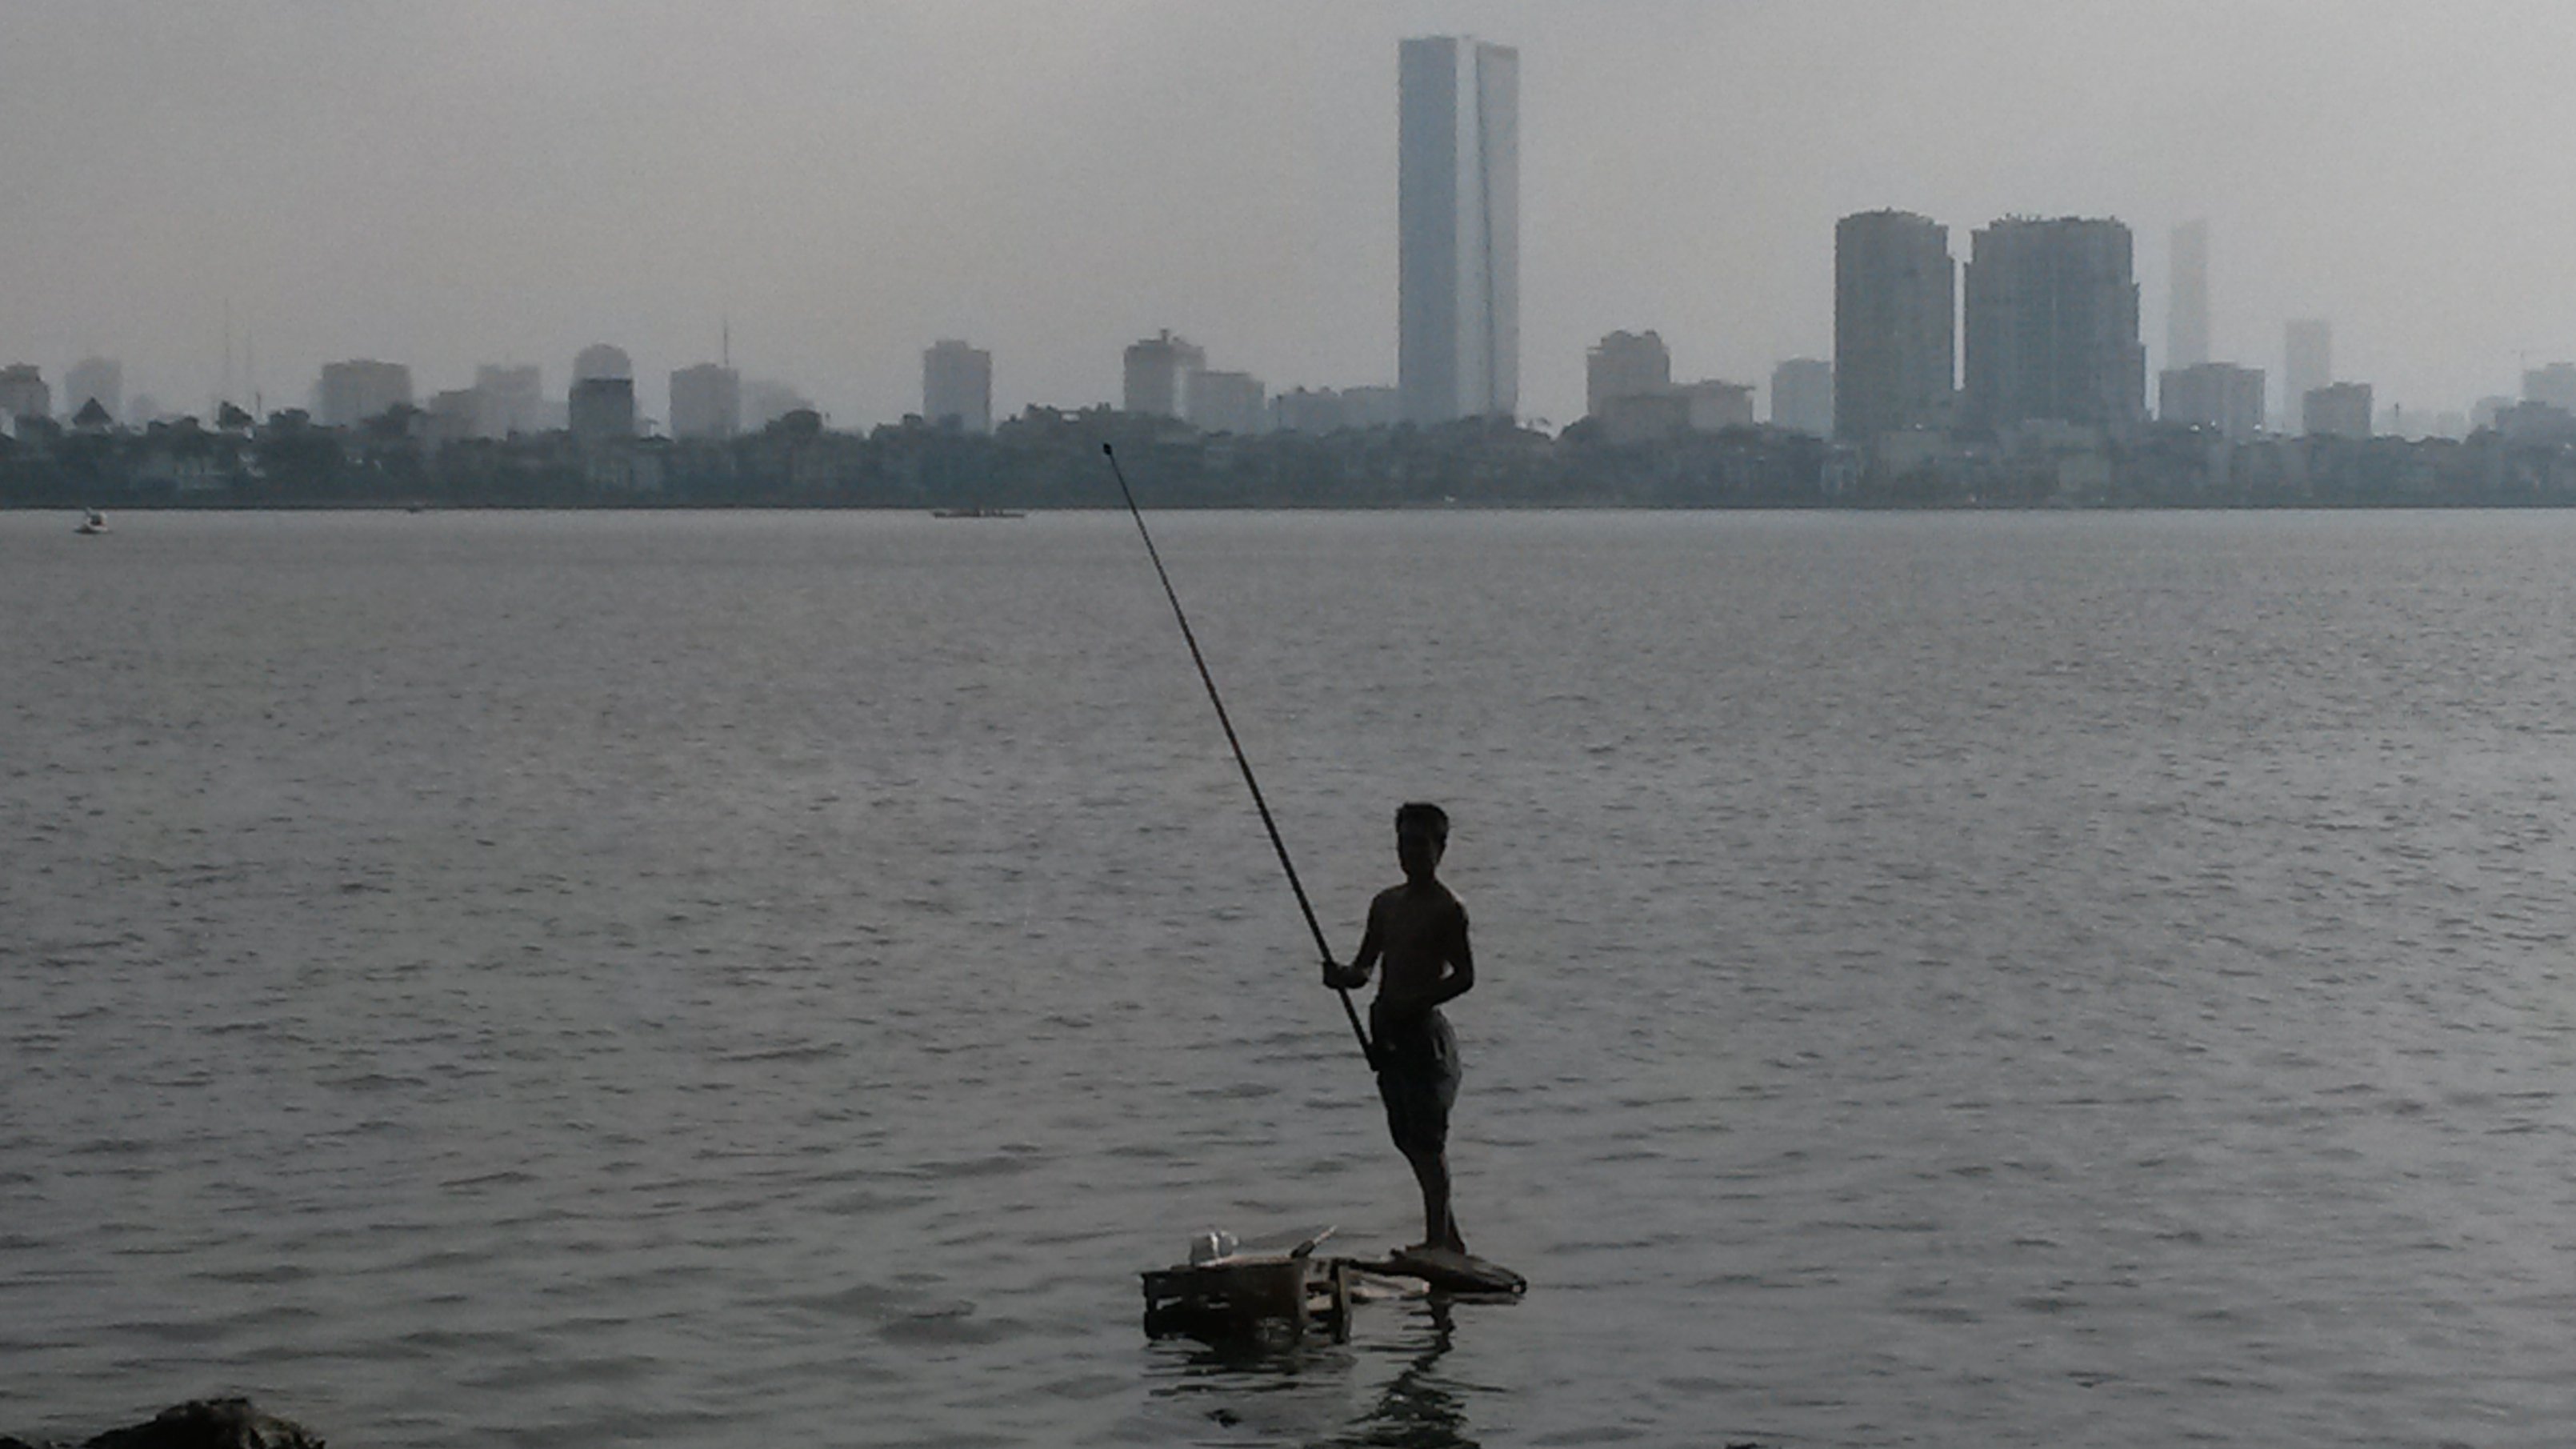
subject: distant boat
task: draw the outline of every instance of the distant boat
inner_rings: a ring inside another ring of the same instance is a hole
[[[76,527],[75,532],[81,535],[94,535],[103,534],[108,531],[108,525],[102,514],[94,509],[86,509],[83,521]]]
[[[972,507],[946,508],[933,510],[933,517],[944,519],[1018,519],[1026,516],[1024,511],[1000,508]]]

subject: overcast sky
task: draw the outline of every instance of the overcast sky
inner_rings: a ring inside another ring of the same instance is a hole
[[[321,361],[366,355],[411,363],[420,392],[466,384],[477,361],[537,361],[558,396],[580,345],[608,339],[634,354],[645,411],[659,416],[669,370],[714,357],[729,314],[737,367],[799,384],[845,426],[917,409],[920,348],[950,334],[993,350],[998,410],[1114,400],[1125,342],[1168,326],[1277,388],[1394,380],[1396,41],[1409,34],[1472,33],[1522,51],[1524,413],[1563,424],[1581,412],[1583,349],[1610,328],[1658,328],[1681,376],[1764,382],[1779,357],[1830,354],[1832,223],[1844,212],[1895,205],[1944,221],[1963,261],[1972,229],[2006,213],[2117,215],[2135,229],[2151,368],[2161,364],[2169,228],[2195,216],[2210,221],[2215,355],[2277,371],[2285,317],[2331,318],[2339,373],[2412,408],[2455,408],[2516,386],[2521,362],[2576,357],[2576,4],[2568,0],[1960,0],[1956,3],[1480,3],[643,3],[626,0],[267,3],[239,0],[0,0],[0,357],[61,369],[91,351],[125,359],[128,391],[199,409],[217,384],[226,300],[271,407],[304,401]]]

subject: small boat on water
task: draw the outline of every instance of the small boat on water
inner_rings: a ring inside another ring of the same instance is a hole
[[[75,532],[83,536],[103,534],[108,531],[108,525],[102,514],[94,509],[84,509],[84,520],[76,527]]]
[[[974,507],[933,509],[933,517],[943,519],[1020,519],[1026,516],[1024,511],[1000,508]]]

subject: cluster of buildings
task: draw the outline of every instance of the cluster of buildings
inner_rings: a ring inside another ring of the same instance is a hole
[[[1879,452],[1918,453],[1952,439],[2061,448],[2131,439],[2150,419],[2132,233],[2117,219],[2006,217],[1974,232],[1964,270],[1950,254],[1947,227],[1922,216],[1887,209],[1844,217],[1836,227],[1834,438]],[[2211,358],[2207,224],[2193,221],[2173,230],[2165,367],[2156,378],[2154,422],[2208,431],[2231,443],[2267,432],[2366,440],[2378,429],[2371,387],[2334,376],[2331,325],[2318,319],[2291,320],[2283,331],[2283,390],[2273,408],[2264,369]],[[2470,428],[2466,417],[2436,416],[2414,431],[2460,437]]]
[[[1769,424],[1836,442],[1875,466],[1983,450],[2098,450],[2134,441],[2155,421],[2241,443],[2267,433],[2363,439],[2404,416],[2376,417],[2371,387],[2335,376],[2331,327],[2321,319],[2288,322],[2277,394],[2263,369],[2211,356],[2209,229],[2195,221],[2173,231],[2164,366],[2150,396],[2132,232],[2113,218],[2007,216],[1971,232],[1964,264],[1953,256],[1947,225],[1906,211],[1878,210],[1842,217],[1834,229],[1833,354],[1780,360],[1769,377]],[[1516,417],[1519,411],[1518,52],[1458,35],[1403,40],[1398,51],[1398,302],[1395,382],[1271,391],[1254,373],[1211,366],[1204,349],[1167,329],[1124,349],[1122,409],[1213,435],[1303,434]],[[335,428],[375,427],[388,417],[430,444],[559,433],[586,447],[655,435],[662,427],[638,415],[632,360],[601,343],[580,351],[564,394],[549,394],[536,365],[479,366],[471,386],[417,397],[407,366],[364,358],[325,365],[314,389],[310,420]],[[1755,424],[1755,385],[1721,380],[1675,381],[1669,349],[1655,330],[1605,335],[1587,354],[1584,441],[1651,445]],[[727,356],[669,374],[668,438],[724,440],[814,407],[791,387],[740,376]],[[94,428],[154,418],[148,398],[126,409],[118,364],[94,357],[69,370],[59,402],[34,366],[0,366],[0,431],[29,416]],[[922,354],[920,422],[933,429],[986,437],[994,431],[992,353],[962,340],[942,339]],[[2474,424],[2525,437],[2576,435],[2576,364],[2556,363],[2527,373],[2521,398],[2484,398],[2472,415],[2415,419],[2414,432],[2464,436]]]
[[[1624,444],[1647,442],[1693,432],[1715,432],[1730,426],[1751,426],[1755,421],[1751,386],[1712,379],[1677,385],[1672,379],[1669,351],[1658,333],[1650,330],[1640,333],[1612,332],[1588,352],[1586,362],[1586,417],[1607,441]]]
[[[568,391],[559,398],[546,394],[541,367],[531,364],[489,364],[477,367],[472,386],[434,393],[417,403],[408,366],[366,359],[325,364],[314,391],[313,421],[329,427],[357,427],[400,410],[430,443],[501,439],[561,431],[591,445],[635,437],[648,430],[638,413],[633,363],[623,348],[596,342],[575,354]],[[755,380],[747,384],[730,364],[710,361],[669,373],[669,436],[690,439],[725,439],[759,424],[812,404],[784,384]]]
[[[57,411],[53,389],[44,379],[40,368],[31,364],[0,365],[0,431],[6,431],[19,417],[59,418],[84,428],[112,426],[124,415],[122,367],[116,360],[93,357],[74,365],[66,374],[61,408]]]

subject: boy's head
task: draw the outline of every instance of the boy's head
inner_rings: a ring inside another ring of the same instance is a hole
[[[1398,808],[1395,819],[1399,861],[1409,879],[1429,878],[1445,851],[1449,825],[1447,814],[1438,805],[1421,802],[1409,802]]]

